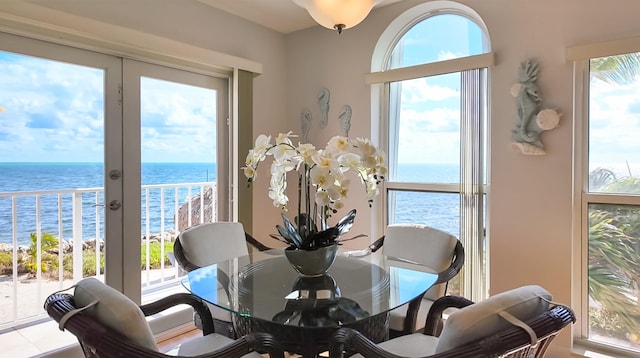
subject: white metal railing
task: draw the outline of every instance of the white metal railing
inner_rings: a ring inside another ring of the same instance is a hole
[[[95,245],[95,264],[90,266],[95,270],[95,276],[101,276],[104,265],[100,254],[104,252],[104,188],[85,188],[65,190],[49,190],[22,192],[0,192],[0,274],[0,329],[39,319],[45,315],[42,305],[46,296],[71,285],[84,277],[85,265],[82,249],[88,245]],[[170,265],[166,267],[164,258],[168,257],[164,247],[166,242],[173,242],[178,233],[178,224],[180,209],[183,205],[187,209],[186,226],[215,220],[215,182],[173,184],[143,185],[141,189],[142,224],[141,243],[145,258],[141,272],[141,283],[144,294],[178,282],[177,268]],[[151,243],[154,239],[160,243],[160,263],[157,269],[151,261]],[[194,200],[199,204],[200,210],[196,214],[192,213]],[[49,240],[52,236],[58,239],[57,246],[53,248]],[[58,267],[52,272],[49,266],[50,262],[56,262]],[[210,213],[204,208],[210,205]],[[210,195],[204,195],[210,189]]]

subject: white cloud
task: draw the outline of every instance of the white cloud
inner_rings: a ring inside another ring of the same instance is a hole
[[[624,167],[626,172],[626,162],[630,163],[632,167],[640,165],[640,141],[636,138],[640,137],[640,84],[634,84],[622,86],[605,83],[598,80],[592,80],[590,88],[589,119],[589,128],[590,146],[589,150],[590,162],[593,167],[601,166]]]
[[[4,110],[0,115],[0,150],[4,153],[16,153],[10,158],[3,156],[0,161],[102,161],[104,156],[104,124],[103,75],[101,70],[20,56],[0,54],[0,96]],[[197,87],[152,80],[150,88],[146,89],[141,105],[146,112],[142,117],[150,119],[141,130],[144,136],[142,144],[145,157],[152,161],[215,161],[216,127],[212,120],[216,112],[215,97],[210,90],[203,91]]]
[[[440,51],[438,54],[438,61],[442,61],[449,60],[462,57],[467,55],[454,54],[453,52],[449,51]]]
[[[402,82],[402,99],[404,104],[417,103],[421,103],[427,101],[441,101],[453,98],[458,98],[460,94],[458,90],[448,87],[430,84],[427,78],[420,78],[418,79],[408,80]]]
[[[399,158],[401,162],[408,162],[417,163],[421,162],[436,163],[456,163],[459,159],[459,122],[460,114],[459,110],[447,108],[435,108],[437,109],[419,111],[411,110],[401,111],[401,126],[399,130]]]

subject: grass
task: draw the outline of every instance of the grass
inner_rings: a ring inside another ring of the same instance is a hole
[[[59,257],[57,253],[44,252],[42,255],[41,270],[44,277],[47,278],[57,279],[59,274]],[[30,254],[22,257],[19,253],[17,270],[19,275],[24,274],[29,274],[35,276],[37,271],[37,264],[34,259],[35,255]],[[96,256],[95,249],[85,249],[82,254],[83,258],[83,277],[96,275]],[[157,242],[150,242],[149,247],[150,269],[161,268],[161,243]],[[0,251],[0,275],[13,275],[13,261],[12,252]],[[73,267],[73,253],[64,254],[63,261],[63,270],[65,278],[71,278]],[[165,266],[170,266],[171,264],[166,255],[169,252],[173,252],[173,242],[165,242],[164,247],[164,262]],[[141,245],[141,269],[146,266],[146,244]],[[104,253],[100,253],[100,269],[102,274],[104,269]]]

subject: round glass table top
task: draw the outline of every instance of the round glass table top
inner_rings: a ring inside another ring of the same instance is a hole
[[[314,277],[300,276],[289,263],[281,249],[235,258],[189,272],[182,282],[187,290],[210,303],[239,315],[286,325],[313,327],[339,326],[384,313],[404,304],[423,293],[434,284],[438,276],[429,268],[384,256],[362,259],[338,255],[334,263],[325,275]]]

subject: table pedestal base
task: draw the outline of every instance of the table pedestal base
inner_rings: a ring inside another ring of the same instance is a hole
[[[316,327],[294,326],[256,319],[249,317],[233,315],[235,329],[239,336],[247,334],[251,332],[266,332],[273,335],[287,352],[292,353],[301,354],[303,358],[314,358],[324,351],[328,351],[330,340],[333,334],[339,327],[334,326],[324,327]],[[357,330],[376,343],[382,342],[388,338],[389,313],[377,315],[351,324],[343,324],[344,327],[352,328]]]

